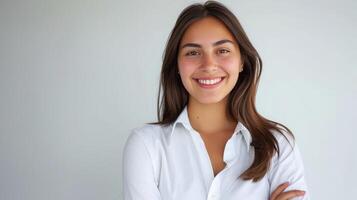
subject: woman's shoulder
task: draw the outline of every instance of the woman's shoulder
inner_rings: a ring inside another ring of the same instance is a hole
[[[152,137],[154,138],[162,136],[166,131],[167,133],[167,127],[159,124],[150,124],[146,123],[146,124],[141,125],[137,127],[132,128],[130,132],[131,135],[136,134],[140,135],[141,137],[148,138]]]
[[[271,130],[271,131],[277,142],[278,148],[279,146],[279,154],[275,153],[273,157],[273,163],[278,162],[280,162],[278,161],[287,157],[300,157],[300,152],[299,147],[296,140],[296,135],[284,128],[283,128],[278,131],[279,130]]]
[[[280,127],[279,130],[273,129],[270,130],[272,134],[275,138],[276,139],[279,146],[280,147],[286,147],[286,145],[290,145],[292,149],[296,144],[295,138],[296,140],[296,138],[294,134],[289,130],[289,131],[285,128]]]
[[[131,140],[140,140],[146,144],[144,145],[149,145],[149,146],[153,145],[159,141],[163,141],[167,136],[170,129],[171,125],[165,126],[158,124],[144,124],[137,127],[135,127],[131,129],[128,137],[127,142]]]

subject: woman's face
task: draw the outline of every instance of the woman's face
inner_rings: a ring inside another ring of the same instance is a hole
[[[242,61],[238,45],[230,32],[223,23],[213,17],[206,17],[191,24],[185,32],[180,43],[178,55],[178,68],[183,85],[190,95],[190,97],[203,104],[217,103],[224,99],[228,95],[235,85],[238,79],[239,73],[242,68]]]

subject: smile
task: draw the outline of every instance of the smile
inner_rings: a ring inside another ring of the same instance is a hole
[[[214,88],[218,86],[222,81],[226,77],[218,77],[214,78],[211,78],[207,79],[209,78],[201,79],[195,79],[199,86],[203,88]]]

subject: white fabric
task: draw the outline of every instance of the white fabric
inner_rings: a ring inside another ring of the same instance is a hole
[[[232,136],[227,142],[224,151],[224,160],[227,166],[214,177],[210,159],[200,134],[191,127],[189,120],[186,106],[175,122],[166,127],[159,125],[145,125],[133,129],[126,142],[123,153],[123,194],[124,200],[221,200],[268,200],[272,192],[282,183],[289,181],[291,184],[285,191],[297,189],[306,191],[305,196],[292,199],[295,200],[309,200],[309,194],[304,176],[303,162],[297,145],[288,134],[286,134],[294,148],[289,143],[279,132],[273,132],[279,143],[282,155],[278,158],[277,153],[272,159],[272,164],[267,174],[258,182],[246,181],[236,178],[251,166],[254,158],[254,148],[250,146],[251,136],[248,130],[242,123],[238,123]]]

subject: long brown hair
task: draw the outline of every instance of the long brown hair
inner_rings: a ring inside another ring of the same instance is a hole
[[[255,107],[255,101],[258,84],[262,70],[262,61],[258,53],[249,40],[239,21],[232,12],[221,3],[214,1],[208,1],[203,4],[197,3],[191,5],[187,7],[182,11],[177,20],[174,27],[169,36],[163,56],[163,60],[160,79],[160,83],[157,102],[157,112],[158,122],[148,123],[149,124],[169,125],[175,121],[188,102],[189,95],[182,83],[178,73],[178,66],[177,61],[179,45],[185,31],[192,23],[205,17],[211,16],[216,18],[225,24],[228,29],[233,35],[239,47],[241,52],[244,70],[240,73],[239,78],[235,86],[229,94],[226,110],[227,116],[237,122],[240,121],[250,131],[252,138],[251,146],[253,146],[255,151],[255,156],[252,164],[240,177],[245,180],[253,179],[254,182],[259,181],[267,172],[270,166],[270,161],[276,151],[280,157],[278,142],[271,131],[276,130],[284,136],[282,126],[295,139],[291,131],[284,125],[265,118],[258,113]],[[161,88],[163,93],[161,97]]]

